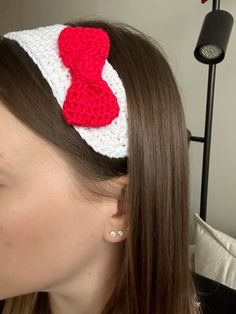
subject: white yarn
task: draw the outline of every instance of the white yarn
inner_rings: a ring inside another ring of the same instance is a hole
[[[38,66],[42,74],[49,84],[55,97],[62,108],[68,89],[71,84],[71,76],[68,68],[63,63],[59,55],[57,40],[61,31],[68,26],[61,24],[56,24],[29,30],[24,30],[6,33],[4,37],[17,41],[20,45],[28,54]],[[117,98],[118,104],[120,108],[119,116],[113,120],[110,124],[100,127],[87,127],[72,125],[75,129],[86,142],[97,152],[103,155],[116,158],[128,156],[128,119],[126,95],[124,87],[122,82],[116,71],[106,58],[102,73],[102,77],[107,83]]]

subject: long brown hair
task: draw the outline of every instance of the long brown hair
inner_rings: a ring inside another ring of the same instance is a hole
[[[61,108],[54,97],[48,84],[37,67],[24,50],[15,41],[0,37],[0,98],[8,109],[27,126],[60,150],[71,165],[74,172],[75,178],[83,176],[86,180],[88,193],[108,196],[101,183],[108,179],[128,175],[129,179],[125,195],[128,207],[129,236],[124,242],[124,253],[116,286],[102,313],[107,314],[199,314],[200,310],[195,303],[197,291],[189,265],[189,158],[187,129],[180,95],[174,75],[169,65],[165,53],[155,40],[130,25],[101,18],[91,19],[87,18],[72,21],[64,24],[73,27],[80,26],[102,28],[108,33],[110,40],[110,50],[108,59],[118,73],[125,87],[128,106],[129,158],[109,158],[93,151],[73,128],[65,123],[61,115]],[[23,314],[50,313],[48,294],[44,292],[36,292],[25,295],[6,299],[3,314]]]

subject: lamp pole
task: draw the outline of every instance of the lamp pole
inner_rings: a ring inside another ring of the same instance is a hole
[[[216,64],[209,64],[208,75],[207,99],[206,106],[205,130],[204,133],[203,157],[202,170],[201,195],[200,204],[200,217],[206,222],[206,212],[208,192],[209,167],[210,163],[210,156],[211,138],[213,110],[214,100],[215,85],[216,71]],[[213,5],[212,10],[220,10],[220,0],[213,0]]]
[[[201,185],[200,215],[200,217],[206,222],[206,209],[207,203],[208,183],[209,173],[210,155],[211,137],[212,125],[213,109],[215,85],[216,68],[216,64],[220,62],[224,59],[230,35],[234,21],[233,16],[228,12],[224,10],[220,10],[220,0],[213,0],[212,11],[207,14],[204,20],[202,27],[194,53],[194,55],[198,61],[209,65],[208,75],[207,94],[206,107],[205,124],[204,137],[200,137],[192,136],[190,137],[192,141],[203,142],[202,180]],[[208,0],[201,0],[202,4]]]

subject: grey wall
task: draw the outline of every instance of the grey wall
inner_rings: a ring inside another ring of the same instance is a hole
[[[20,1],[12,0],[0,0],[0,33],[2,34],[8,31],[11,27],[14,28],[19,28],[20,26],[20,16],[19,12],[20,6]]]
[[[188,127],[194,136],[204,136],[204,130],[206,103],[206,90],[208,67],[196,61],[193,56],[193,52],[204,17],[211,10],[212,0],[203,5],[198,1],[174,0],[148,0],[144,1],[138,0],[88,0],[84,1],[78,0],[43,0],[39,1],[25,0],[12,0],[1,18],[0,25],[0,32],[18,29],[30,28],[63,22],[76,18],[90,16],[100,16],[129,23],[152,36],[160,43],[167,53],[180,87]],[[216,77],[216,86],[213,121],[209,180],[208,197],[208,207],[207,222],[216,228],[236,238],[236,145],[235,135],[236,131],[236,87],[235,83],[236,55],[236,25],[232,32],[225,60],[217,66]],[[203,144],[191,142],[190,149],[191,173],[191,242],[194,242],[194,233],[193,212],[199,213],[200,205],[200,193]],[[227,10],[236,18],[236,0],[226,0],[222,2],[221,8]],[[3,6],[6,0],[0,2]]]

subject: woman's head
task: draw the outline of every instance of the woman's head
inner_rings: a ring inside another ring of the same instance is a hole
[[[100,291],[108,298],[103,313],[197,313],[193,300],[194,287],[188,265],[188,221],[189,199],[189,173],[187,132],[181,100],[175,79],[164,53],[154,40],[126,24],[101,20],[80,20],[65,25],[102,28],[108,33],[110,40],[110,49],[108,60],[119,74],[126,91],[129,121],[128,128],[129,158],[109,158],[94,151],[71,126],[67,125],[61,116],[61,109],[53,95],[48,83],[27,53],[14,41],[4,38],[0,38],[0,151],[7,160],[0,159],[1,178],[0,187],[0,248],[3,256],[0,262],[0,299],[43,291],[58,291],[68,286],[71,290],[68,294],[83,288],[78,285],[79,280],[93,285],[91,277],[82,277],[90,264],[97,270],[109,269],[102,277],[108,283],[109,291]],[[16,312],[15,304],[20,300],[24,304],[24,296],[7,300],[12,313],[30,313],[30,309]],[[120,238],[111,238],[111,230],[123,230],[125,235]]]
[[[108,255],[114,253],[114,259],[110,266],[114,264],[115,258],[119,257],[120,246],[113,245],[108,231],[114,228],[124,230],[123,218],[111,218],[117,211],[115,199],[107,200],[89,200],[80,192],[83,187],[83,180],[77,180],[76,185],[72,177],[72,171],[58,150],[34,133],[17,119],[1,104],[0,109],[0,148],[2,153],[0,162],[1,178],[0,216],[1,226],[1,246],[0,291],[1,299],[24,294],[34,291],[45,290],[67,284],[68,278],[77,277],[86,269],[92,271],[91,263],[107,263]],[[88,276],[87,283],[92,276]],[[98,265],[102,271],[102,265]],[[71,289],[69,283],[67,288]]]

